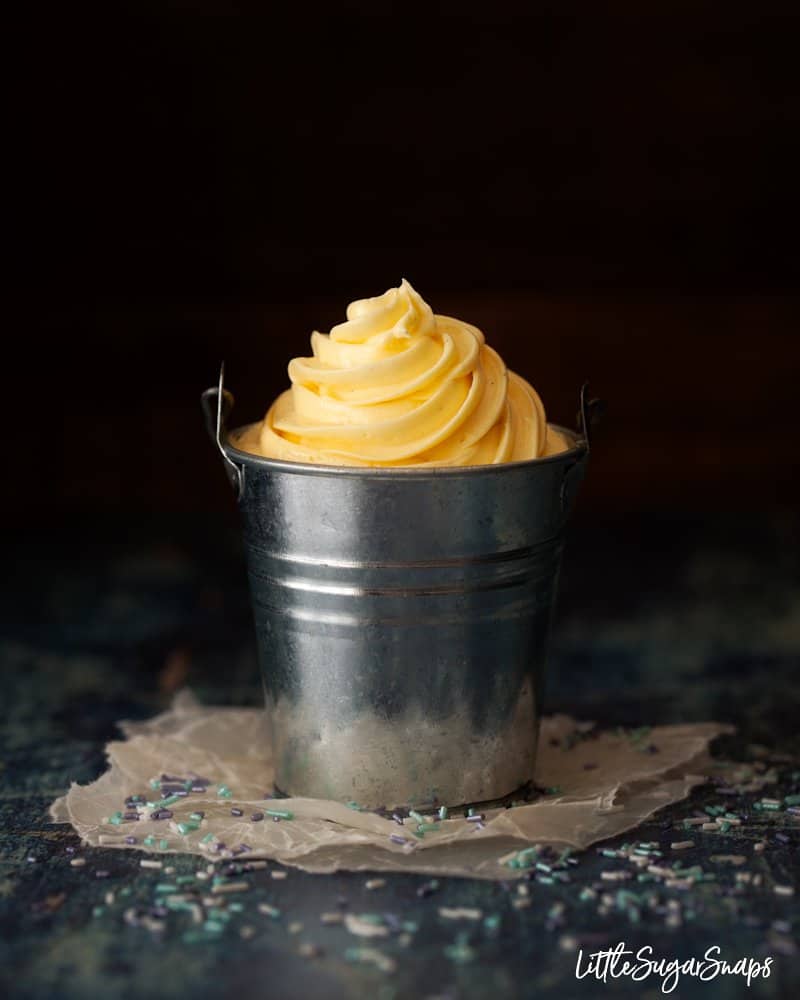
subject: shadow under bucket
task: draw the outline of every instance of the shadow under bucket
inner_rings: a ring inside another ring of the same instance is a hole
[[[578,434],[559,427],[571,443],[569,451],[547,458],[499,465],[433,469],[329,467],[265,459],[236,448],[247,427],[225,432],[225,419],[234,401],[220,384],[203,395],[207,417],[238,498],[267,709],[270,715],[277,788],[290,795],[349,801],[368,808],[435,802],[452,806],[504,797],[533,779],[545,655],[555,601],[564,529],[589,456],[588,403],[583,387]]]

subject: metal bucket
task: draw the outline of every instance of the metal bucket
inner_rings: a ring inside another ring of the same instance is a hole
[[[557,586],[564,529],[589,453],[587,401],[582,391],[579,434],[563,429],[573,447],[557,456],[523,462],[461,468],[401,469],[334,467],[264,459],[236,448],[245,427],[226,433],[225,420],[234,399],[224,390],[221,372],[219,386],[203,394],[207,417],[238,497],[267,708],[270,715],[277,789],[287,794],[355,802],[368,808],[436,802],[450,806],[501,798],[531,781],[534,771],[544,663]]]

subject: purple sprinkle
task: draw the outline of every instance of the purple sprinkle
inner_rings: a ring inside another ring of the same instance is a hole
[[[466,817],[466,821],[472,823],[481,823],[485,818],[485,814],[474,814]]]
[[[396,823],[400,825],[404,825],[404,819],[396,812],[392,814],[392,818]]]
[[[28,863],[36,863],[37,859],[34,855],[28,855],[26,859]]]
[[[173,816],[173,812],[168,809],[161,809],[151,814],[151,819],[156,820],[162,820],[171,819]]]
[[[785,811],[793,815],[800,815],[800,807],[796,806],[787,807]]]
[[[660,752],[659,748],[654,744],[649,744],[646,748],[646,752],[650,754],[655,754]]]
[[[399,918],[395,913],[387,912],[383,914],[384,923],[393,931],[397,931],[401,930],[402,925]]]
[[[187,778],[199,784],[203,784],[207,785],[211,783],[211,779],[197,774],[195,772],[189,771],[187,774]]]
[[[248,844],[241,843],[238,848],[239,853],[248,853],[252,851],[252,849]]]
[[[169,913],[168,907],[161,905],[157,905],[150,908],[149,912],[151,916],[161,919],[167,917]]]
[[[127,812],[123,814],[123,819],[126,821],[139,821],[139,816],[138,812]]]
[[[473,828],[474,832],[485,829],[485,824],[479,818]]]
[[[177,786],[167,786],[161,785],[160,792],[164,798],[165,797],[173,795],[178,794],[185,791],[182,784]]]
[[[76,849],[74,846],[67,846],[64,851],[68,854],[74,854]]]
[[[790,843],[790,837],[782,833],[779,832],[774,835],[775,839],[783,843]]]
[[[775,920],[772,924],[773,929],[774,929],[780,933],[784,933],[789,934],[792,928],[789,921],[781,920]]]
[[[597,763],[593,762],[584,763],[583,768],[585,770],[592,770],[598,767]]]
[[[263,820],[264,816],[263,812],[256,811],[251,816],[251,822],[259,822]]]
[[[435,892],[438,888],[438,880],[432,880],[418,887],[416,895],[420,898],[424,898]]]
[[[138,839],[134,836],[127,836],[125,839],[125,843],[130,844],[136,844]]]
[[[389,835],[389,840],[396,844],[403,845],[407,843],[407,838],[394,833]]]
[[[194,793],[205,793],[207,789],[206,786],[198,783],[192,784],[191,791]]]
[[[95,870],[94,874],[96,878],[100,879],[109,877],[111,873],[107,870],[101,870]]]
[[[230,809],[230,814],[235,817],[239,817],[243,815],[243,811],[235,806]]]
[[[162,774],[160,779],[161,783],[173,784],[175,783],[182,784],[185,779],[179,776],[164,774]]]

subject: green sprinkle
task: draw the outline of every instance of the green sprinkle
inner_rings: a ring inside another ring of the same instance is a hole
[[[446,806],[441,806],[438,812],[439,820],[446,820],[448,817],[448,810]],[[800,797],[798,797],[798,801],[800,801]]]
[[[226,789],[226,790],[218,790],[218,796],[222,798],[229,799],[232,797],[232,791]]]
[[[155,887],[155,892],[160,894],[171,893],[169,894],[176,893],[178,890],[176,884],[170,883],[158,883]]]
[[[143,846],[153,846],[155,843],[155,837],[152,835],[147,835],[143,841]]]
[[[353,801],[348,801],[346,804],[347,808],[356,811],[361,811],[361,806],[357,802]]]
[[[608,858],[617,858],[619,853],[615,850],[606,848],[601,850],[601,855]]]
[[[780,804],[771,802],[763,802],[762,800],[761,807],[762,809],[768,811],[781,811],[782,808]]]
[[[404,920],[402,923],[402,930],[406,932],[411,934],[415,934],[418,930],[419,926],[418,922],[411,920]]]
[[[538,875],[537,880],[541,883],[550,885],[554,884],[554,878],[548,875]]]
[[[784,804],[790,806],[800,805],[800,794],[792,794],[784,797]]]
[[[551,866],[545,862],[537,861],[535,865],[536,870],[543,872],[548,874],[552,872]]]
[[[205,921],[203,926],[206,931],[217,933],[223,932],[225,925],[216,920],[210,919]]]
[[[202,814],[198,812],[191,812],[188,818],[192,821],[200,823],[204,818]]]
[[[121,816],[116,815],[109,817],[108,822],[113,825],[117,826],[121,825],[122,821]]]
[[[362,922],[374,925],[383,925],[384,921],[382,914],[370,913],[363,913],[358,915],[358,919]]]
[[[420,831],[424,833],[434,831],[441,829],[434,823],[420,823],[417,828]]]
[[[180,875],[175,880],[176,884],[181,885],[192,884],[195,880],[195,875]]]
[[[419,839],[424,839],[425,834],[423,833],[425,832],[420,829],[416,829],[418,830],[413,830],[411,831],[413,835]]]
[[[209,833],[202,837],[200,843],[208,843],[215,839],[215,835],[213,833]]]
[[[425,817],[416,811],[412,810],[409,810],[409,816],[420,824],[425,822]]]
[[[558,794],[562,792],[561,786],[553,786],[546,789],[546,794],[550,795],[554,795]]]
[[[719,828],[721,833],[727,833],[731,828],[731,823],[725,819],[719,820]]]
[[[489,914],[483,921],[485,929],[489,932],[495,932],[500,928],[501,922],[501,918],[499,914]]]
[[[468,816],[473,816],[477,814],[476,809],[473,807],[469,807],[468,812]]]
[[[180,801],[182,797],[177,795],[173,795],[168,797],[161,800],[158,804],[160,808],[164,808],[174,804]]]
[[[158,845],[161,850],[165,850],[169,847],[169,843],[167,839],[161,839]]]
[[[151,789],[156,789],[156,790],[160,788],[160,780],[155,778],[150,780],[149,785]]]
[[[105,911],[105,907],[100,905],[95,905],[92,910],[92,915],[94,918],[98,918],[102,916]]]
[[[267,815],[281,819],[287,820],[291,820],[294,818],[294,814],[290,811],[286,810],[274,810],[266,809],[265,811]]]
[[[181,822],[177,824],[178,830],[181,834],[185,836],[189,833],[196,831],[199,827],[199,823],[195,822]]]
[[[237,912],[244,912],[244,905],[240,902],[234,901],[228,904],[228,911]]]
[[[190,779],[186,779],[188,780],[184,781],[183,786],[184,790],[189,791],[190,791],[193,785],[193,781]]]

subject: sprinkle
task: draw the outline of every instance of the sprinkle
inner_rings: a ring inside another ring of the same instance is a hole
[[[270,810],[268,809],[264,812],[275,819],[291,820],[294,818],[294,814],[290,811],[286,810]]]
[[[133,845],[137,843],[137,838],[134,836],[130,835],[125,837],[125,843],[129,845]]]
[[[156,869],[160,869],[163,867],[163,863],[160,861],[148,859],[142,859],[139,863],[141,868]]]
[[[472,823],[478,823],[482,822],[485,818],[484,814],[473,813],[466,817],[466,821]]]
[[[416,894],[419,898],[424,898],[432,894],[438,889],[440,884],[438,879],[432,879],[419,887],[418,886]]]
[[[320,922],[327,925],[339,924],[343,922],[343,915],[337,911],[327,911],[320,914]]]
[[[759,853],[763,852],[766,846],[766,842],[762,840],[755,843],[754,846],[754,851]]]
[[[404,845],[408,843],[408,839],[397,834],[391,833],[388,839],[395,844]]]
[[[287,875],[286,871],[278,870],[272,870],[270,874],[273,880],[282,880],[286,879]]]
[[[706,832],[719,830],[719,826],[717,822],[703,822],[701,825],[701,830]]]
[[[787,896],[793,896],[795,891],[792,886],[786,885],[776,884],[773,890],[776,895]]]
[[[243,811],[235,806],[230,809],[230,814],[235,817],[240,817],[243,815]]]
[[[71,859],[70,864],[73,867],[82,867],[87,863],[83,857],[78,857]]]
[[[195,822],[201,822],[204,818],[204,811],[194,811],[189,814],[189,819]]]
[[[396,812],[392,814],[392,819],[399,825],[404,825],[404,819]]]
[[[250,818],[252,822],[261,822],[264,818],[264,813],[259,811],[255,811],[257,812],[252,813]]]
[[[418,812],[414,810],[409,809],[409,817],[421,824],[425,822],[425,818]]]
[[[346,807],[352,810],[357,811],[361,811],[361,807],[357,802],[353,801],[349,801],[346,803]]]
[[[169,843],[167,839],[161,839],[158,844],[158,845],[161,850],[165,850],[169,847]]]
[[[379,970],[388,974],[396,971],[397,965],[396,960],[374,948],[360,947],[355,948],[348,948],[345,952],[345,959],[349,962],[363,964],[374,964]]]
[[[382,888],[386,885],[386,880],[382,878],[374,878],[366,881],[365,884],[365,888],[368,890],[374,890]]]
[[[209,843],[216,838],[213,833],[209,833],[202,837],[200,842],[203,844]]]
[[[181,822],[177,824],[178,832],[182,835],[186,835],[197,830],[199,827],[199,823],[193,822]]]
[[[417,829],[417,830],[423,833],[437,831],[441,829],[436,823],[419,823]]]
[[[213,885],[211,890],[212,894],[233,893],[245,891],[249,890],[251,887],[249,883],[244,881],[240,881],[238,882],[229,882]]]
[[[624,870],[616,870],[610,871],[606,870],[601,872],[601,879],[608,881],[616,881],[625,880],[631,878],[631,873]]]
[[[438,813],[439,820],[446,820],[448,817],[448,808],[445,806],[441,806]],[[798,797],[798,801],[800,802],[800,797]]]
[[[439,907],[438,911],[440,916],[444,919],[451,919],[456,920],[460,919],[479,920],[483,915],[483,911],[477,908],[461,907],[457,908],[445,907]]]
[[[790,842],[790,837],[787,835],[779,832],[774,834],[775,840],[785,844]]]
[[[258,911],[263,914],[268,916],[274,919],[278,919],[281,915],[280,909],[268,903],[263,902],[258,904]]]
[[[683,850],[688,849],[694,847],[694,842],[690,840],[684,840],[670,843],[670,848],[673,850]]]
[[[108,870],[101,869],[93,871],[96,878],[101,879],[107,878],[110,876],[110,872]]]
[[[289,923],[287,929],[288,933],[293,935],[301,932],[304,926],[302,922],[294,921]]]
[[[359,916],[352,914],[345,914],[343,919],[346,929],[352,934],[362,937],[386,937],[389,933],[388,927],[384,925],[379,915],[369,914],[364,914]]]

